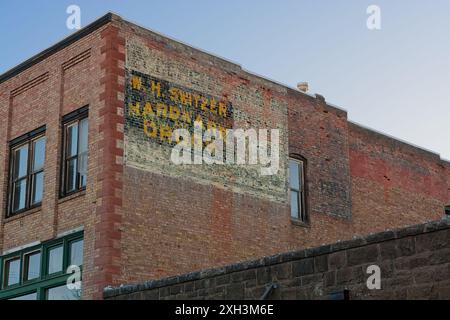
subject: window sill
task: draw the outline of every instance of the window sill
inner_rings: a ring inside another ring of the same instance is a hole
[[[39,206],[37,207],[31,208],[27,210],[22,212],[5,218],[4,222],[6,223],[11,222],[15,220],[20,219],[24,217],[41,211],[41,206]]]
[[[82,189],[82,190],[77,191],[68,195],[62,197],[58,200],[58,204],[65,203],[63,202],[69,201],[74,199],[85,195],[86,193],[86,189]]]
[[[309,222],[305,222],[298,219],[291,218],[291,220],[290,218],[292,224],[296,226],[307,228],[311,228],[311,226]]]

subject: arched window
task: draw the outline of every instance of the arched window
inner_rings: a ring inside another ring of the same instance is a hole
[[[289,176],[290,198],[290,204],[291,218],[298,220],[302,222],[308,222],[307,212],[306,207],[306,187],[305,182],[306,160],[301,157],[297,157],[291,156],[289,160]]]

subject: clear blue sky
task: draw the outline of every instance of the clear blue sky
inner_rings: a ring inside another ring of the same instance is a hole
[[[73,3],[81,7],[82,27],[110,10],[126,19],[239,63],[248,70],[294,87],[301,81],[309,81],[312,93],[320,93],[330,102],[347,110],[349,119],[439,153],[450,160],[450,0],[371,0],[337,0],[246,1],[168,0],[164,1],[112,0],[67,0],[12,1],[0,0],[0,40],[1,45],[0,74],[73,32],[66,28],[66,7]],[[366,28],[366,9],[371,3],[381,7],[382,30],[371,31]]]

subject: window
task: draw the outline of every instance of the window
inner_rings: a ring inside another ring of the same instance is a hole
[[[6,260],[5,265],[5,270],[4,279],[5,287],[16,285],[20,283],[20,262],[21,262],[20,258],[13,258],[9,260]]]
[[[9,299],[10,300],[37,300],[37,294],[38,293],[35,292],[31,293],[19,296]]]
[[[289,174],[290,196],[290,201],[291,217],[302,222],[307,222],[306,207],[305,177],[305,161],[303,160],[291,158],[289,161]]]
[[[76,289],[69,289],[64,283],[64,285],[47,289],[46,292],[46,300],[80,300],[81,298],[81,291]]]
[[[36,251],[38,252],[33,252],[25,255],[25,262],[24,281],[27,281],[35,279],[39,277],[40,275],[41,254],[40,251]]]
[[[76,192],[85,188],[87,179],[88,136],[88,112],[86,107],[67,115],[63,119],[63,143],[62,184],[61,195],[64,196]]]
[[[40,205],[43,197],[44,179],[45,147],[46,143],[46,139],[44,135],[45,127],[43,127],[14,140],[10,142],[11,150],[10,173],[9,198],[9,204],[8,217]]]
[[[72,241],[69,245],[70,251],[70,260],[69,264],[72,265],[81,266],[83,263],[83,239],[79,239],[81,240]]]
[[[80,299],[81,295],[81,287],[69,288],[66,285],[69,278],[73,274],[73,270],[68,267],[72,265],[78,265],[82,276],[83,262],[83,236],[82,232],[77,232],[64,237],[48,241],[41,244],[12,253],[0,257],[0,300],[6,299],[15,300],[43,300],[47,299],[56,300],[67,300]],[[80,285],[82,285],[82,279],[80,279]]]
[[[54,273],[61,272],[63,268],[63,247],[61,244],[60,246],[56,246],[49,249],[48,252],[48,274],[52,274]]]

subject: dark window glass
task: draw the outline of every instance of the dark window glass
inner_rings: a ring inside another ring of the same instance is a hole
[[[33,176],[33,181],[32,200],[32,204],[36,204],[41,202],[42,201],[43,193],[44,173],[43,172],[39,172]]]
[[[13,194],[12,207],[12,211],[17,211],[22,210],[26,208],[27,189],[28,159],[28,144],[17,148],[14,152],[14,166],[13,185],[12,189]]]
[[[27,182],[27,178],[14,182],[13,197],[13,211],[18,211],[24,209],[25,209],[26,205]]]
[[[290,197],[291,217],[305,222],[307,221],[306,212],[306,207],[305,205],[306,201],[305,197],[304,176],[304,162],[300,160],[294,159],[289,159],[289,177],[290,193]]]
[[[37,300],[37,294],[36,292],[32,292],[34,293],[30,293],[25,295],[19,296],[8,300]]]
[[[64,145],[65,147],[63,164],[64,168],[63,181],[62,187],[63,185],[62,195],[68,194],[76,191],[85,188],[87,179],[88,140],[88,119],[86,114],[85,114],[77,119],[64,124]]]
[[[33,158],[32,169],[33,167],[32,176],[32,189],[31,204],[33,205],[41,202],[43,197],[44,175],[43,168],[44,170],[45,154],[45,147],[46,141],[45,137],[43,137],[38,139],[33,142]]]
[[[41,252],[35,252],[25,256],[25,280],[32,280],[38,278],[40,275],[41,255]]]
[[[77,154],[78,146],[78,122],[77,122],[73,124],[72,124],[67,127],[67,156],[69,157],[73,156]]]
[[[33,162],[33,169],[34,171],[38,171],[44,167],[45,157],[45,149],[46,141],[45,137],[43,137],[38,139],[33,142],[33,155],[34,153]]]
[[[52,288],[46,290],[46,299],[49,300],[80,300],[81,296],[81,290],[74,289],[70,290],[66,284],[64,285]]]
[[[71,192],[76,190],[77,188],[77,158],[72,158],[74,159],[69,160],[67,166],[67,192]]]
[[[291,197],[290,195],[291,203],[291,216],[294,218],[298,219],[299,215],[299,211],[298,196],[298,192],[294,191],[291,191]]]
[[[19,284],[20,280],[20,258],[14,258],[16,259],[7,260],[5,264],[5,286],[11,286],[17,284]]]
[[[78,168],[78,172],[80,176],[80,187],[86,187],[87,165],[88,142],[88,119],[86,118],[80,121],[79,128],[79,149],[78,162],[79,166]]]
[[[290,185],[291,189],[298,190],[300,189],[300,183],[299,166],[298,162],[293,160],[290,160],[289,162],[290,180]]]
[[[44,136],[30,138],[25,144],[12,148],[12,174],[10,183],[10,205],[9,214],[13,214],[31,207],[38,205],[42,202],[43,195],[44,181],[45,146],[46,140]]]
[[[83,240],[81,239],[82,240],[77,240],[70,243],[70,265],[74,265],[81,266],[83,263]]]
[[[21,147],[16,150],[15,151],[15,161],[14,168],[15,166],[14,174],[14,178],[17,179],[21,178],[26,177],[27,173],[28,155],[28,144],[26,145]]]
[[[48,274],[51,274],[63,271],[63,245],[55,247],[49,249],[48,252]]]

